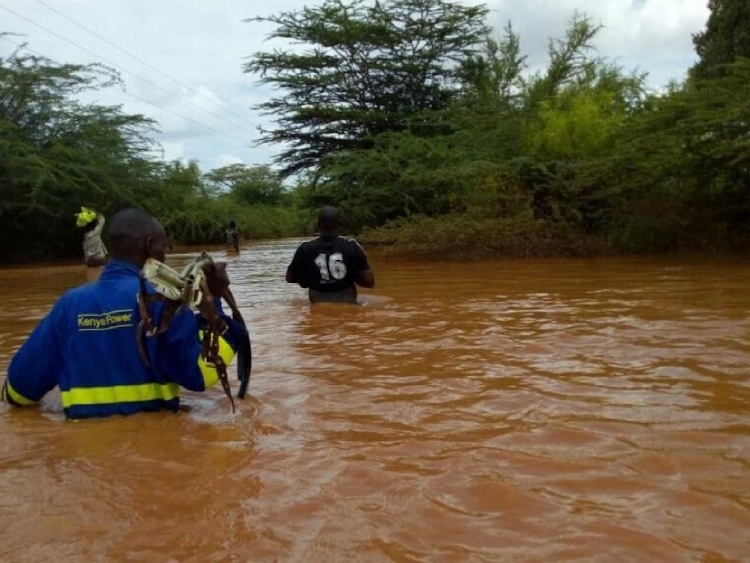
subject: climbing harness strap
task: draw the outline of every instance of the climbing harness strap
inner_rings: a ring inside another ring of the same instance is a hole
[[[144,339],[166,333],[176,313],[184,306],[197,309],[206,322],[201,343],[201,357],[205,363],[215,368],[223,388],[232,405],[232,413],[236,412],[228,376],[228,367],[220,354],[220,339],[228,331],[228,326],[218,313],[213,296],[209,288],[205,270],[214,266],[214,261],[204,252],[199,258],[179,273],[163,264],[152,259],[145,265],[140,278],[140,289],[137,297],[140,319],[136,333],[139,354],[145,365],[150,367]],[[220,297],[224,298],[231,309],[233,318],[243,330],[238,340],[238,374],[240,382],[239,398],[244,398],[248,387],[252,363],[251,346],[245,323],[231,291],[227,288]],[[158,328],[154,326],[154,321],[150,313],[150,305],[159,302],[166,303]],[[147,280],[156,289],[157,293],[149,293],[147,289]]]

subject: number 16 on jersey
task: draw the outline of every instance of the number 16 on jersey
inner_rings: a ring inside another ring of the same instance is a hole
[[[329,258],[325,253],[320,253],[315,260],[315,263],[318,267],[320,271],[321,281],[328,282],[333,278],[335,280],[341,280],[345,278],[347,274],[347,268],[343,261],[343,253],[337,253],[331,254]]]

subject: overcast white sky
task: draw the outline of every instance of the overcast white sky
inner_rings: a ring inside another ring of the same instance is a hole
[[[320,0],[277,0],[270,2],[243,0],[42,0],[48,5],[190,87],[195,93],[173,82],[48,9],[38,0],[0,0],[0,30],[22,34],[32,49],[61,62],[103,62],[91,54],[64,41],[61,36],[151,82],[123,73],[127,94],[117,89],[98,94],[98,102],[122,104],[127,112],[142,113],[159,121],[162,131],[159,137],[167,158],[197,159],[204,169],[239,162],[254,164],[268,163],[274,154],[274,147],[253,147],[258,123],[268,125],[251,107],[267,98],[271,92],[255,83],[258,78],[241,72],[242,59],[263,48],[263,41],[270,29],[261,24],[243,23],[244,19],[299,8]],[[708,17],[707,0],[488,0],[491,24],[499,30],[510,19],[521,36],[522,45],[532,67],[544,65],[548,37],[559,37],[575,10],[586,13],[605,26],[596,43],[600,53],[626,66],[648,72],[650,86],[660,87],[673,78],[681,79],[695,59],[690,34],[702,30]],[[10,9],[56,33],[58,37],[1,8]],[[0,40],[0,54],[6,55],[15,47]],[[167,110],[142,102],[133,95]],[[468,5],[479,1],[462,0]]]

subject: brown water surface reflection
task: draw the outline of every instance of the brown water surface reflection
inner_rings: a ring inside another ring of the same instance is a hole
[[[205,395],[183,393],[186,412],[64,423],[58,394],[52,392],[40,410],[0,410],[0,560],[8,561],[70,560],[201,561],[728,561],[750,559],[750,320],[750,264],[740,259],[613,259],[452,264],[395,262],[374,255],[379,297],[364,307],[308,306],[300,289],[283,284],[283,272],[297,242],[286,241],[249,246],[229,264],[235,290],[251,328],[255,354],[251,394],[234,416],[219,388]],[[0,373],[4,373],[11,355],[61,292],[87,279],[82,266],[0,270]],[[191,257],[183,253],[169,258],[176,265]]]

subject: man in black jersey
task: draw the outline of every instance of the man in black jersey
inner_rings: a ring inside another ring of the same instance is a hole
[[[374,287],[375,279],[363,248],[355,241],[339,237],[340,219],[338,211],[335,207],[325,206],[320,211],[317,224],[320,237],[316,239],[302,244],[297,250],[286,274],[286,281],[309,289],[309,298],[312,303],[328,302],[345,303],[356,303],[357,297],[356,284],[369,289]]]

